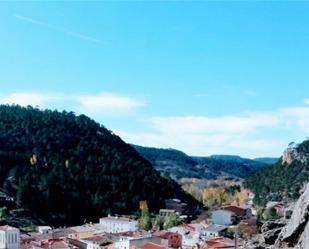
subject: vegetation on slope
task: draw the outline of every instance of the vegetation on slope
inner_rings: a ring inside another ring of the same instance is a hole
[[[259,205],[265,205],[266,202],[270,200],[277,200],[281,201],[283,199],[287,200],[292,199],[294,200],[299,197],[299,192],[305,183],[309,181],[309,140],[307,140],[295,147],[295,150],[297,154],[296,158],[290,163],[283,162],[281,158],[276,164],[265,168],[248,177],[245,182],[245,186],[249,188],[254,191],[255,195],[255,203]]]
[[[163,149],[151,148],[133,145],[136,150],[144,157],[152,163],[157,170],[166,175],[168,175],[177,180],[184,178],[212,179],[221,178],[243,178],[255,172],[259,169],[266,166],[268,164],[237,156],[222,155],[206,157],[191,157],[180,151],[172,149]]]
[[[147,200],[151,210],[157,210],[164,205],[164,199],[176,196],[189,204],[198,204],[188,195],[171,179],[161,177],[148,161],[139,155],[135,150],[105,128],[84,115],[76,116],[73,112],[41,111],[32,107],[8,106],[2,105],[0,111],[0,185],[7,194],[13,197],[18,207],[22,207],[51,225],[76,224],[88,220],[96,220],[99,216],[109,213],[125,213],[137,211],[139,200]]]

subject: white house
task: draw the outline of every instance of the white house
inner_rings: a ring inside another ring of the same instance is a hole
[[[104,244],[109,242],[109,241],[106,237],[102,236],[94,236],[92,237],[81,239],[81,242],[85,243],[86,245],[87,243],[87,249],[101,249],[101,245],[105,245]]]
[[[49,226],[38,226],[38,232],[41,234],[47,234],[53,229]]]
[[[20,245],[20,233],[19,229],[6,225],[0,227],[0,249],[19,249]]]
[[[181,236],[182,234],[182,246],[185,248],[190,248],[194,247],[199,243],[200,239],[201,233],[194,228],[194,227],[189,224],[182,224],[182,225],[168,229],[168,231],[180,234]]]
[[[228,230],[227,229],[227,227],[222,225],[219,225],[213,224],[211,225],[210,225],[205,229],[204,234],[206,240],[216,237],[222,236],[224,231]]]
[[[115,235],[118,237],[115,241],[114,245],[114,249],[128,249],[134,247],[138,247],[147,242],[157,242],[155,243],[162,241],[158,238],[152,237],[152,234],[147,232],[138,232],[136,233],[132,232],[128,232],[126,233],[122,233]]]
[[[225,226],[231,225],[235,222],[236,218],[235,213],[230,211],[226,210],[219,209],[212,212],[212,220],[214,224],[223,225],[227,225]]]
[[[106,233],[116,233],[133,231],[137,231],[138,229],[138,221],[127,218],[117,217],[108,216],[100,219],[100,225],[102,225],[103,231]]]

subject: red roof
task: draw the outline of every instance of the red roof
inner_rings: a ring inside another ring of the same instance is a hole
[[[153,236],[156,236],[164,239],[168,239],[171,235],[175,235],[176,233],[178,235],[178,233],[171,232],[169,231],[157,231],[153,233]]]
[[[234,247],[236,241],[228,239],[224,237],[216,237],[211,239],[206,242],[207,246],[207,249],[221,249]],[[237,245],[241,245],[243,244],[241,240],[239,239],[237,239]]]
[[[165,247],[160,245],[149,242],[149,243],[144,244],[141,248],[142,249],[166,249]]]
[[[178,226],[181,227],[189,231],[195,231],[195,228],[192,226],[188,224],[182,224]]]
[[[210,242],[212,243],[207,243],[208,247],[208,249],[219,249],[230,248],[235,245],[232,244],[223,242]]]
[[[245,210],[246,209],[236,206],[228,206],[220,208],[223,210],[229,211],[234,213],[238,216],[240,216],[244,214]]]
[[[91,241],[96,242],[103,242],[108,240],[108,238],[104,236],[101,236],[97,235],[99,236],[94,236],[82,239],[83,240]]]

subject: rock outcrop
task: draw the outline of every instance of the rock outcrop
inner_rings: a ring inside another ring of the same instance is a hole
[[[299,199],[296,204],[291,218],[288,224],[282,230],[277,241],[276,242],[274,248],[278,249],[282,248],[286,249],[288,248],[305,249],[309,249],[309,183],[307,185],[304,192]]]
[[[288,148],[283,152],[282,159],[282,164],[290,164],[295,160],[297,160],[303,163],[309,162],[308,161],[308,153],[299,152],[297,148]]]
[[[261,230],[265,243],[269,245],[273,245],[276,241],[281,231],[286,224],[286,221],[281,219],[279,220],[270,220],[264,223],[262,227],[261,226]]]

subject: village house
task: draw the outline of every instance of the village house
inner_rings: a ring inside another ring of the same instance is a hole
[[[101,247],[107,245],[111,243],[111,242],[107,237],[99,235],[95,236],[82,239],[80,241],[86,244],[86,249],[101,249]]]
[[[150,243],[147,243],[140,247],[139,249],[168,249],[166,248],[168,247],[157,244],[149,242]]]
[[[135,231],[123,232],[111,235],[111,240],[114,241],[114,248],[117,249],[128,249],[133,247],[147,242],[153,242],[154,238],[153,238],[151,233],[141,230],[139,231]],[[159,239],[154,241],[154,242],[159,243],[161,239]]]
[[[67,237],[71,239],[81,240],[82,239],[94,236],[96,234],[96,230],[90,226],[86,225],[82,225],[80,226],[70,227],[70,232]]]
[[[226,231],[227,231],[227,227],[223,225],[211,224],[206,228],[204,232],[203,237],[204,240],[208,240],[212,238],[223,236],[224,236]]]
[[[274,209],[277,215],[281,217],[285,216],[285,205],[284,207],[283,203],[274,201],[269,201],[266,205],[266,209]]]
[[[173,214],[177,214],[177,212],[175,210],[171,209],[160,209],[159,211],[159,215],[165,217],[163,216],[167,216]]]
[[[137,231],[138,229],[138,221],[127,218],[119,217],[107,216],[109,217],[100,218],[100,225],[102,225],[103,231],[106,233],[116,233],[132,231]]]
[[[17,228],[6,225],[0,227],[0,249],[19,249],[20,245],[20,232]]]
[[[229,206],[225,206],[213,211],[212,214],[212,220],[214,224],[222,225],[226,225],[227,226],[235,224],[241,220],[244,219],[250,218],[252,217],[252,213],[250,208],[242,208],[237,206],[233,206],[231,205]]]
[[[183,203],[178,199],[167,199],[169,200],[165,200],[165,206],[166,206],[165,208],[170,210],[174,210],[178,215],[181,215],[185,208],[186,208],[187,204]]]
[[[152,236],[161,238],[168,241],[167,245],[169,249],[170,248],[177,249],[182,247],[182,235],[168,231],[157,231],[152,234],[154,235]]]
[[[199,244],[201,233],[193,226],[190,225],[192,224],[182,224],[178,226],[170,228],[169,231],[180,234],[182,237],[182,247],[185,248],[190,248],[195,247]]]
[[[211,239],[202,244],[200,248],[203,249],[230,249],[241,248],[239,247],[237,246],[241,246],[243,245],[243,242],[241,240],[237,240],[236,244],[234,240],[233,240],[222,237],[217,237],[212,239]],[[240,247],[242,248],[244,247]]]
[[[114,245],[114,249],[134,249],[141,248],[144,244],[148,243],[152,243],[158,245],[162,245],[165,247],[169,246],[168,245],[168,240],[160,237],[154,236],[150,235],[152,234],[147,235],[145,234],[144,236],[140,237],[137,236],[133,237],[127,237],[123,236],[119,238],[119,241],[116,241]]]
[[[69,246],[69,244],[63,240],[59,239],[49,239],[51,240],[37,241],[23,241],[21,244],[21,249],[71,249]]]
[[[47,234],[53,229],[49,226],[38,226],[38,232],[41,234]]]
[[[215,224],[228,226],[236,223],[237,218],[235,214],[233,212],[226,210],[219,209],[217,210],[212,211],[212,222]]]

